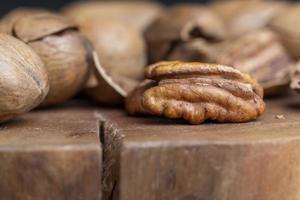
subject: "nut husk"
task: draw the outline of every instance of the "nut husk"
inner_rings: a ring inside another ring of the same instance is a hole
[[[92,20],[105,19],[109,20],[113,18],[114,19],[128,24],[132,28],[134,28],[139,31],[142,31],[151,24],[154,19],[162,12],[163,8],[161,4],[151,1],[133,1],[129,2],[123,1],[106,2],[102,1],[81,1],[72,4],[66,7],[63,11],[64,14],[80,24],[84,24],[88,23]]]
[[[261,29],[249,33],[227,42],[223,44],[223,48],[220,52],[217,61],[219,63],[232,66],[243,72],[248,73],[255,77],[263,87],[267,96],[279,94],[286,90],[289,84],[290,80],[289,74],[291,67],[294,63],[284,47],[281,44],[276,34],[270,30],[266,29]]]
[[[214,56],[214,45],[223,40],[226,36],[226,31],[221,19],[207,8],[196,4],[183,4],[172,7],[161,15],[158,19],[153,22],[146,31],[145,34],[149,49],[150,59],[150,63],[162,60],[177,60],[202,61],[211,62]]]
[[[38,55],[28,46],[24,43],[6,34],[0,33],[0,61],[1,65],[0,82],[0,122],[6,121],[16,116],[31,110],[37,106],[43,101],[47,94],[49,89],[48,77],[43,63]]]
[[[296,3],[298,4],[293,4],[287,9],[286,9],[275,17],[270,23],[270,27],[275,31],[277,32],[283,44],[287,49],[292,56],[297,59],[300,59],[300,7],[300,3]]]
[[[287,7],[287,3],[278,1],[264,1],[250,0],[248,1],[231,1],[217,2],[212,4],[211,8],[219,15],[224,19],[228,30],[228,37],[237,37],[249,32],[263,28],[267,26],[270,21]]]
[[[0,31],[10,34],[28,44],[42,59],[45,64],[49,79],[50,89],[48,95],[41,106],[48,106],[62,103],[76,94],[82,87],[88,75],[88,52],[86,48],[86,40],[78,31],[73,23],[61,16],[50,12],[38,9],[37,10],[27,8],[29,9],[16,9],[5,16],[0,23]]]

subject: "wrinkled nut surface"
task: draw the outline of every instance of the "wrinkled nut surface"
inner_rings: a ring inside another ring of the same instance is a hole
[[[251,74],[264,88],[266,96],[271,95],[279,94],[288,87],[290,80],[289,72],[294,61],[289,56],[284,47],[282,46],[277,37],[272,31],[265,29],[254,31],[230,41],[224,45],[223,49],[221,50],[217,59],[217,63],[232,66],[243,72]]]
[[[257,82],[248,75],[241,72],[231,67],[214,64],[180,62],[176,61],[171,61],[167,62],[160,62],[148,67],[145,72],[146,77],[153,80],[145,82],[131,93],[126,100],[126,109],[131,114],[143,113],[157,115],[162,115],[171,119],[182,118],[188,121],[192,124],[198,124],[202,123],[206,120],[212,120],[220,122],[244,122],[254,120],[264,113],[265,107],[263,100],[263,89]]]
[[[287,49],[292,56],[297,59],[300,59],[300,7],[300,3],[296,3],[298,4],[293,4],[287,9],[277,15],[270,23],[270,27],[278,33],[283,44]]]
[[[88,60],[87,62],[88,53],[86,47],[86,41],[76,29],[76,26],[62,16],[47,11],[31,9],[16,9],[5,16],[0,22],[0,30],[13,36],[21,40],[31,46],[36,53],[40,56],[45,64],[49,79],[50,89],[48,95],[41,106],[55,105],[63,102],[75,95],[82,87],[88,75]]]
[[[235,37],[240,36],[251,31],[257,30],[266,27],[271,20],[282,11],[287,7],[287,3],[278,1],[259,1],[252,0],[248,1],[234,1],[218,2],[212,5],[212,9],[221,16],[225,20],[228,31],[228,37]]]
[[[37,106],[43,101],[47,94],[49,89],[48,79],[46,71],[43,63],[37,54],[32,49],[22,42],[6,34],[0,34],[0,66],[1,70],[0,77],[0,122],[6,121],[16,116],[31,110]]]
[[[208,62],[213,60],[214,44],[222,40],[226,37],[226,33],[224,25],[221,19],[206,7],[198,5],[188,4],[182,5],[174,6],[160,15],[148,28],[145,33],[146,40],[149,47],[150,61],[155,62],[163,60],[173,60],[196,61],[204,61]]]
[[[290,88],[298,92],[300,92],[300,60],[296,65],[294,69],[292,70],[291,77],[292,77],[291,80]]]
[[[162,5],[155,2],[149,1],[135,1],[131,2],[121,1],[111,1],[107,2],[103,1],[80,1],[72,4],[66,7],[63,11],[64,14],[80,24],[84,24],[88,23],[93,20],[104,19],[108,20],[113,19],[124,22],[131,27],[139,31],[143,32],[162,11],[163,9]]]
[[[96,52],[93,52],[93,75],[88,82],[85,89],[85,93],[97,102],[101,104],[110,105],[118,105],[122,104],[125,98],[128,94],[131,91],[137,86],[138,82],[137,80],[125,77],[126,76],[121,76],[105,69],[100,62],[100,61]]]

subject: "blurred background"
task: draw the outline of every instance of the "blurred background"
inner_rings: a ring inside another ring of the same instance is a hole
[[[58,9],[65,5],[69,3],[74,2],[74,0],[48,0],[44,1],[36,0],[2,0],[1,2],[0,11],[1,15],[5,14],[7,12],[12,9],[16,7],[24,6],[28,6],[45,7],[53,9]],[[176,3],[197,2],[204,3],[211,1],[209,0],[187,0],[189,1],[183,0],[161,0],[158,2],[161,2],[167,5],[168,5]],[[299,1],[297,0],[290,0],[293,1]],[[246,1],[248,0],[244,0]]]
[[[2,0],[1,2],[0,11],[1,15],[5,14],[7,12],[12,9],[16,7],[25,6],[44,7],[46,7],[52,9],[58,9],[69,3],[74,2],[74,0],[49,0],[45,1],[35,0]],[[211,1],[209,0],[187,0],[189,1],[183,0],[161,0],[158,2],[161,2],[167,5],[178,3],[194,2],[205,3]],[[290,0],[293,1],[300,1],[298,0]],[[243,0],[246,1],[248,0]]]
[[[45,7],[53,9],[58,9],[65,5],[69,3],[74,2],[74,0],[48,0],[44,1],[36,0],[2,0],[1,2],[0,11],[1,15],[5,14],[7,12],[12,9],[16,7],[24,6],[28,6]],[[181,0],[162,0],[159,2],[162,2],[167,5],[179,2],[208,2],[208,0],[191,0],[187,1]]]

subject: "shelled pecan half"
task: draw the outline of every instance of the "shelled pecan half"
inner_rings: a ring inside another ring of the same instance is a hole
[[[265,107],[263,100],[263,89],[253,78],[231,67],[215,64],[210,64],[195,62],[164,61],[154,64],[145,69],[145,76],[152,80],[147,80],[138,87],[127,97],[126,104],[126,108],[129,114],[135,114],[140,113],[158,115],[162,115],[170,119],[182,118],[188,121],[192,124],[200,124],[209,119],[220,122],[244,122],[254,120],[264,113]]]

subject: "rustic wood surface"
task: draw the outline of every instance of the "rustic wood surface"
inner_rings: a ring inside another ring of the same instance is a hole
[[[103,121],[101,134],[105,136],[102,140],[104,144],[104,197],[110,199],[133,200],[220,200],[296,200],[300,198],[300,96],[291,96],[283,99],[279,98],[267,101],[267,112],[263,117],[254,122],[239,124],[224,124],[208,123],[198,126],[188,125],[179,120],[170,120],[154,117],[128,117],[122,110],[100,109],[99,114]]]
[[[293,95],[287,98],[279,98],[267,101],[267,113],[257,121],[240,124],[218,124],[211,122],[198,126],[188,125],[182,120],[169,120],[157,117],[128,117],[126,113],[120,109],[102,108],[82,103],[70,103],[65,106],[47,110],[38,110],[23,116],[14,121],[0,126],[0,199],[73,199],[100,199],[102,194],[102,199],[141,200],[254,200],[300,200],[300,96]],[[98,133],[102,142],[103,154],[101,147]]]
[[[9,123],[3,124],[0,127],[0,199],[11,200],[31,200],[35,199],[52,200],[97,200],[101,199],[101,174],[102,152],[98,135],[99,131],[99,126],[95,112],[95,107],[75,103],[71,103],[66,106],[45,110],[38,110],[25,115]]]

